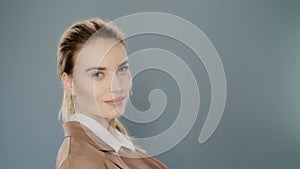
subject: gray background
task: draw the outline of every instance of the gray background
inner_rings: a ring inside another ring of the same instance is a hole
[[[186,46],[171,38],[154,35],[147,35],[139,36],[128,39],[129,53],[145,48],[154,47],[165,49],[173,52],[185,60],[196,76],[201,94],[201,102],[199,114],[196,122],[192,129],[185,139],[174,148],[156,157],[172,169],[187,168],[220,169],[244,169],[249,168],[296,169],[300,168],[300,80],[299,76],[300,66],[300,1],[256,0],[241,0],[161,1],[109,1],[103,2],[95,0],[43,1],[14,1],[2,0],[0,4],[0,15],[1,19],[0,34],[1,64],[0,68],[1,84],[1,115],[0,132],[1,136],[0,147],[0,160],[1,168],[9,169],[22,168],[31,169],[54,168],[57,151],[63,139],[63,134],[61,126],[57,119],[57,115],[62,99],[62,87],[56,75],[56,52],[58,40],[64,30],[75,21],[97,16],[106,19],[112,20],[132,13],[149,11],[170,13],[189,20],[204,32],[212,42],[220,55],[227,75],[228,93],[224,115],[220,124],[213,136],[204,144],[198,144],[198,137],[208,111],[210,100],[210,83],[204,67],[194,54]],[[149,124],[138,124],[122,119],[130,132],[135,136],[144,137],[158,134],[170,126],[176,117],[179,107],[177,106],[180,101],[178,87],[173,79],[165,73],[157,70],[142,71],[134,80],[134,95],[131,102],[140,110],[145,110],[149,108],[147,97],[151,90],[157,88],[164,90],[168,99],[168,104],[166,110],[161,118]]]

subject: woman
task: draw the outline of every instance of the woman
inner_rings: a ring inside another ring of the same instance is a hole
[[[137,168],[144,169],[167,168],[164,164],[149,156],[141,149],[133,145],[124,127],[117,119],[122,115],[124,111],[131,92],[131,75],[129,69],[126,47],[121,32],[113,25],[97,18],[93,18],[88,20],[77,22],[67,29],[63,34],[59,43],[58,52],[58,75],[64,87],[64,95],[59,117],[62,117],[63,126],[65,138],[58,152],[56,167],[58,169],[88,169],[113,168],[132,169]]]

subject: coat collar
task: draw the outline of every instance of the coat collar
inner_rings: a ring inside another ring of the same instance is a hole
[[[122,146],[132,150],[135,151],[135,147],[131,141],[129,137],[127,137],[121,133],[117,130],[113,130],[114,133],[115,131],[115,136],[114,136],[103,126],[95,120],[88,116],[81,113],[76,113],[71,116],[69,123],[70,122],[79,122],[81,129],[77,126],[74,126],[74,130],[78,131],[72,134],[77,134],[77,137],[81,135],[78,134],[82,134],[82,136],[87,136],[93,141],[97,144],[100,144],[100,147],[105,151],[112,151],[112,148],[115,152],[119,152],[119,151]],[[69,128],[69,131],[73,130],[72,129],[72,124]],[[82,131],[86,133],[82,133],[82,132]]]
[[[64,129],[65,137],[71,137],[81,139],[94,147],[100,151],[105,152],[113,152],[111,153],[106,153],[106,158],[118,166],[125,169],[126,168],[130,168],[124,162],[124,160],[133,165],[137,163],[136,158],[143,158],[140,160],[144,161],[143,165],[146,164],[152,165],[157,167],[151,167],[154,168],[168,168],[155,159],[150,156],[143,150],[138,147],[135,147],[137,151],[133,151],[123,146],[120,148],[119,152],[116,152],[114,148],[109,145],[102,140],[97,136],[88,128],[77,121],[70,121],[62,123],[63,129]],[[115,157],[116,153],[120,156]]]
[[[82,139],[88,143],[92,145],[98,149],[98,150],[107,152],[110,151],[115,151],[114,148],[105,143],[104,141],[100,139],[89,129],[81,124],[77,121],[70,121],[62,123],[62,124],[64,131],[65,137],[72,137]]]

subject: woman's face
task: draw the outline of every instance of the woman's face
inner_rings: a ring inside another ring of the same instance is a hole
[[[131,75],[129,68],[127,53],[123,44],[111,39],[99,39],[85,45],[79,54],[75,63],[73,78],[73,91],[76,98],[75,100],[77,108],[80,112],[103,117],[103,118],[112,119],[116,118],[122,115],[126,107],[127,101],[128,101],[131,89]],[[121,98],[121,101],[116,101],[114,100]]]

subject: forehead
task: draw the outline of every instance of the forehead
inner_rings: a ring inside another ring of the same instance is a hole
[[[75,62],[75,69],[79,70],[81,69],[85,69],[89,67],[94,67],[96,66],[101,67],[105,67],[108,69],[116,69],[119,64],[127,59],[127,54],[126,49],[123,44],[117,41],[118,40],[108,39],[98,39],[96,40],[88,43],[84,45],[81,51],[79,52]]]

